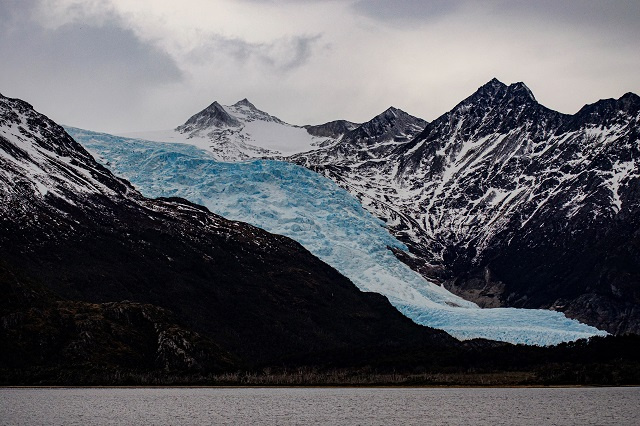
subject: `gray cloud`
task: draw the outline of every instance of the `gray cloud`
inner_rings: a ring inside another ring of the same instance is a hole
[[[640,3],[636,0],[582,0],[578,1],[534,0],[239,0],[164,2],[140,2],[136,0],[0,0],[0,93],[25,99],[60,123],[113,132],[167,128],[178,124],[212,100],[233,102],[246,96],[264,109],[292,123],[315,123],[340,118],[363,122],[392,104],[428,119],[436,118],[495,75],[505,82],[525,81],[544,105],[565,112],[576,112],[583,104],[605,97],[617,97],[628,91],[638,92],[640,58],[637,54],[637,42],[640,38]]]
[[[321,39],[321,35],[288,37],[279,39],[269,43],[251,43],[238,38],[228,38],[218,35],[210,38],[208,42],[192,50],[187,56],[190,61],[200,64],[221,59],[225,56],[231,58],[241,65],[256,64],[261,67],[265,67],[282,72],[286,72],[303,66],[310,58],[317,43]]]
[[[130,29],[123,28],[113,20],[106,21],[104,25],[96,27],[80,23],[66,24],[54,30],[42,29],[30,16],[31,6],[34,2],[9,0],[9,11],[0,9],[0,15],[7,16],[2,24],[0,44],[0,51],[5,61],[2,71],[7,72],[7,67],[14,68],[14,72],[18,72],[26,66],[31,69],[41,71],[44,77],[58,73],[71,73],[76,75],[91,74],[94,78],[108,74],[112,79],[137,80],[143,76],[149,85],[158,82],[175,81],[181,79],[181,71],[170,56],[154,47],[140,42]]]
[[[378,20],[385,21],[395,21],[399,20],[414,21],[431,21],[453,13],[465,2],[458,0],[396,0],[392,1],[384,0],[359,0],[352,5],[353,9],[357,12]]]
[[[568,1],[548,0],[487,0],[480,2],[473,0],[358,0],[351,6],[355,12],[385,22],[394,21],[419,22],[428,22],[454,14],[464,8],[473,9],[489,15],[499,16],[504,19],[503,25],[512,25],[515,18],[522,21],[543,20],[556,24],[596,29],[604,28],[618,32],[623,31],[636,34],[640,33],[640,3],[636,0],[617,0],[613,1],[593,0]]]
[[[295,3],[320,3],[328,1],[326,0],[239,0],[239,1],[247,3],[270,4],[285,4],[290,3],[288,4]],[[345,1],[350,1],[348,0],[342,0]]]
[[[0,87],[3,92],[27,99],[45,99],[41,107],[58,114],[58,119],[69,124],[86,121],[96,123],[101,119],[123,119],[117,115],[122,103],[131,103],[131,96],[157,86],[178,82],[183,78],[182,71],[171,57],[157,48],[140,41],[130,29],[123,28],[117,21],[107,16],[98,27],[81,21],[65,24],[55,29],[44,29],[31,17],[36,1],[4,0],[0,4],[0,55],[3,59]],[[74,108],[70,106],[71,102],[91,103],[89,108]],[[72,111],[81,111],[78,115]]]
[[[3,33],[11,32],[16,30],[22,21],[30,14],[37,2],[36,0],[3,0],[0,4],[0,32]]]
[[[638,24],[640,17],[640,3],[636,0],[617,0],[613,1],[593,0],[568,1],[546,0],[500,0],[493,2],[493,12],[502,14],[512,17],[528,17],[535,16],[554,21],[599,28],[604,27],[613,30],[624,28],[640,31]]]

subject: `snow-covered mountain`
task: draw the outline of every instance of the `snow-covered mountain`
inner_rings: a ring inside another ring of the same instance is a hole
[[[370,158],[369,151],[388,151],[400,142],[407,141],[424,129],[426,122],[420,118],[414,117],[397,108],[391,107],[367,123],[361,124],[338,120],[319,125],[298,126],[289,124],[257,108],[246,98],[230,106],[225,106],[215,102],[191,117],[183,124],[171,130],[125,133],[124,137],[162,142],[183,143],[206,150],[218,161],[242,161],[256,158],[269,159],[281,159],[300,153],[305,153],[320,149],[329,150],[339,156]]]
[[[230,219],[246,221],[272,232],[288,236],[298,241],[314,254],[352,280],[361,290],[382,293],[402,312],[417,323],[444,330],[461,339],[480,337],[517,343],[540,344],[553,344],[601,333],[593,328],[568,319],[562,313],[542,310],[498,309],[479,309],[476,305],[454,295],[440,286],[430,282],[398,260],[394,254],[406,251],[406,246],[391,236],[382,222],[363,209],[357,200],[328,179],[296,165],[279,161],[263,160],[235,163],[219,162],[208,152],[189,145],[152,142],[70,128],[66,129],[105,165],[128,179],[147,196],[184,197]],[[382,135],[389,133],[387,123],[394,117],[403,117],[399,112],[391,110],[379,117],[380,126],[367,126]],[[353,152],[356,158],[367,139],[359,138]],[[388,142],[374,145],[386,149],[385,144],[400,144],[390,135]]]
[[[616,333],[640,331],[640,98],[632,93],[586,106],[574,115],[560,114],[539,104],[524,83],[506,85],[494,79],[447,113],[427,125],[423,131],[410,141],[400,141],[391,150],[365,149],[357,155],[344,155],[351,147],[321,149],[293,156],[291,160],[327,176],[358,197],[367,209],[384,220],[396,236],[409,246],[414,256],[403,255],[403,259],[426,276],[441,282],[451,290],[484,306],[511,306],[562,310],[571,316]]]
[[[135,191],[128,182],[116,178],[105,168],[93,160],[91,156],[59,126],[38,113],[27,103],[20,100],[0,96],[0,183],[2,187],[0,194],[0,212],[4,220],[16,220],[28,217],[28,220],[21,221],[23,227],[36,226],[38,219],[37,212],[41,204],[48,200],[62,200],[71,205],[76,205],[79,199],[97,195],[122,199]]]
[[[322,131],[319,126],[298,126],[287,124],[278,118],[258,109],[246,98],[230,106],[224,106],[214,102],[206,108],[188,119],[185,123],[171,130],[129,133],[122,136],[155,141],[185,143],[207,150],[219,161],[240,161],[255,158],[279,158],[301,152],[306,152],[331,143],[340,138],[343,133]],[[350,127],[345,125],[344,131]]]

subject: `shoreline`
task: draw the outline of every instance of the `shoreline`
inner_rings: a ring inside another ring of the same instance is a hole
[[[129,386],[125,385],[32,385],[0,386],[0,390],[13,389],[323,389],[327,388],[340,389],[455,389],[569,389],[592,388],[640,388],[640,384],[635,385],[503,385],[488,385],[490,386],[480,385],[476,386],[452,385],[368,385],[302,385],[298,386],[290,385],[257,385],[253,386],[247,385],[186,385],[182,386],[172,385],[142,386],[133,385]]]

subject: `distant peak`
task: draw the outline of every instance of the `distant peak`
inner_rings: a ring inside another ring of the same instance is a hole
[[[222,105],[215,101],[203,110],[189,118],[184,124],[175,129],[182,133],[201,130],[213,127],[227,126],[230,127],[236,127],[240,126],[240,122],[229,114]]]
[[[422,126],[427,124],[426,121],[418,117],[416,117],[400,109],[393,106],[391,106],[383,112],[378,115],[368,122],[369,123],[384,120],[382,121],[393,122],[400,120],[403,121],[407,121],[415,122],[417,125]],[[364,126],[368,123],[363,123]]]
[[[242,106],[248,107],[254,109],[258,109],[246,98],[243,99],[235,103],[233,106],[237,107]]]
[[[491,79],[491,80],[481,87],[481,88],[486,87],[507,87],[506,85],[496,78],[495,77]]]
[[[620,97],[618,101],[620,101],[630,103],[639,104],[640,102],[640,97],[636,94],[632,92],[627,92],[621,97]]]
[[[634,93],[628,92],[618,99],[617,103],[620,109],[628,111],[628,112],[637,114],[640,109],[640,97]]]
[[[210,111],[219,110],[223,110],[223,107],[216,101],[214,101],[214,102],[204,109],[203,111]]]
[[[381,115],[390,115],[397,116],[398,114],[398,113],[402,112],[402,111],[392,106],[391,106],[385,110]]]
[[[533,101],[537,101],[536,100],[531,90],[522,82],[512,83],[508,88],[509,92],[513,95],[518,95],[526,97]]]
[[[495,98],[499,94],[503,93],[507,89],[506,85],[495,78],[494,78],[488,82],[477,89],[477,91],[472,95],[470,99],[478,99]]]
[[[538,103],[530,89],[522,82],[513,83],[508,86],[494,78],[482,86],[472,95],[463,102],[463,104],[468,102],[486,104],[484,103],[507,102],[514,102],[518,104],[522,103],[527,104],[533,104]]]

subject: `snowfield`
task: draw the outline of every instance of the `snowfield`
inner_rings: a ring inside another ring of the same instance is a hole
[[[567,318],[561,312],[509,308],[483,309],[428,281],[398,260],[388,248],[407,250],[405,246],[389,233],[384,223],[365,210],[354,197],[331,181],[302,167],[288,163],[270,160],[227,163],[218,161],[211,152],[189,144],[156,142],[128,138],[70,128],[65,129],[101,162],[115,173],[127,179],[147,197],[177,196],[205,206],[214,212],[230,219],[247,222],[272,232],[293,238],[315,255],[352,280],[361,290],[382,293],[399,310],[417,323],[443,330],[460,339],[481,338],[534,345],[550,345],[606,333],[595,328]]]

